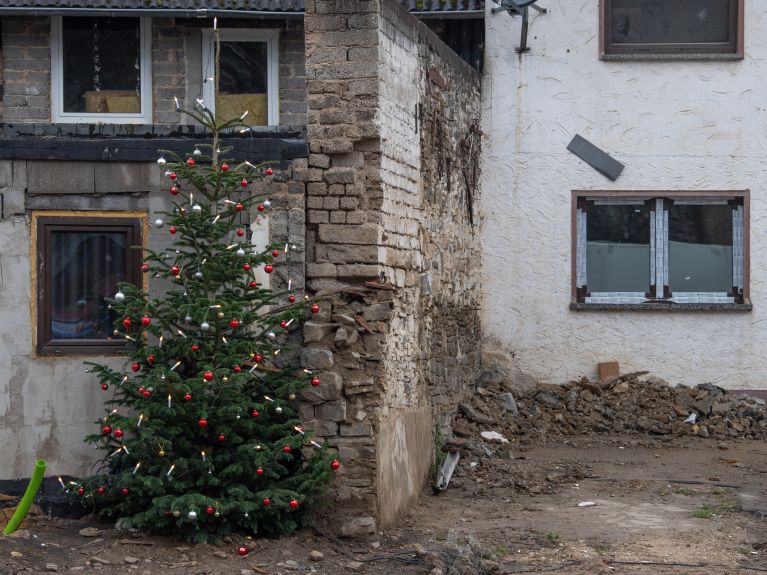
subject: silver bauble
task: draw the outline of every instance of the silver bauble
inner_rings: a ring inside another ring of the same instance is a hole
[[[281,414],[283,410],[282,407],[279,406],[275,408],[275,411],[277,414]]]
[[[201,150],[199,148],[195,148],[193,152],[193,156],[198,157],[202,154]]]
[[[241,248],[237,250],[236,254],[238,257],[242,257],[245,255],[245,251]]]
[[[166,165],[166,161],[164,157],[160,156],[162,157],[158,158],[157,163],[160,167],[164,167]]]
[[[192,317],[187,315],[184,319],[184,321],[186,324],[190,324],[192,321]]]
[[[210,325],[206,322],[204,322],[200,325],[200,329],[203,331],[207,331],[210,329]]]
[[[203,275],[201,271],[196,271],[194,275],[195,279],[201,280],[203,277]]]
[[[271,203],[269,199],[267,199],[263,202],[263,206],[267,209],[268,209],[271,207]]]
[[[197,213],[201,212],[202,208],[199,204],[196,204],[192,206],[192,210]]]
[[[276,337],[275,333],[271,331],[266,334],[267,338],[274,340]]]
[[[194,511],[189,511],[187,515],[187,518],[191,520],[197,520],[197,513]]]
[[[164,225],[164,220],[160,218],[157,218],[154,223],[154,225],[158,228],[162,228]]]
[[[119,291],[115,294],[114,298],[116,302],[121,303],[125,301],[126,297],[124,293],[120,291]]]
[[[175,517],[179,517],[181,513],[177,510],[174,510],[173,512],[173,516]]]

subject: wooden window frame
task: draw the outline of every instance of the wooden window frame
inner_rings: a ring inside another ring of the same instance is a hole
[[[88,231],[118,231],[127,233],[126,281],[139,286],[143,285],[141,266],[143,255],[141,250],[131,246],[143,246],[146,220],[139,213],[123,213],[112,215],[63,215],[40,212],[33,214],[33,256],[36,270],[32,284],[35,307],[35,351],[38,356],[116,355],[121,353],[125,346],[125,340],[80,339],[53,339],[51,325],[51,302],[47,295],[51,293],[51,283],[49,259],[51,255],[51,233],[63,231],[77,232]]]
[[[267,44],[267,116],[268,126],[278,126],[280,122],[279,113],[279,29],[253,28],[238,28],[236,29],[221,29],[217,30],[220,42],[263,42]],[[206,107],[215,113],[215,44],[216,32],[212,29],[205,29],[202,34],[202,69],[203,73],[202,84],[202,96]],[[246,117],[243,122],[249,125]]]
[[[689,190],[673,191],[668,190],[644,191],[573,190],[571,194],[571,304],[584,305],[584,299],[586,295],[578,286],[577,261],[578,231],[577,214],[580,200],[587,197],[594,198],[642,198],[646,200],[657,199],[669,200],[675,198],[704,199],[708,198],[717,199],[724,197],[739,199],[742,203],[743,209],[743,228],[742,255],[743,259],[742,280],[743,281],[741,302],[726,305],[736,306],[744,304],[750,304],[750,190],[693,191]],[[647,299],[657,301],[662,305],[667,301],[654,298],[651,292],[657,286],[653,285],[647,293]],[[664,289],[664,297],[670,296]],[[636,304],[621,304],[628,307]]]
[[[63,52],[63,20],[65,16],[53,15],[51,20],[51,118],[53,123],[92,123],[115,124],[133,124],[148,125],[152,124],[152,82],[151,17],[138,17],[140,28],[140,57],[141,61],[140,80],[140,98],[141,112],[137,114],[133,113],[102,113],[64,112],[64,94],[63,83],[64,79]]]
[[[612,18],[612,8],[613,0],[600,0],[600,20],[599,24],[600,32],[600,58],[604,60],[617,59],[649,59],[654,60],[664,57],[671,59],[743,59],[744,55],[744,0],[729,0],[730,19],[729,24],[729,32],[730,40],[726,43],[694,43],[672,42],[660,44],[621,44],[613,43],[610,34]]]

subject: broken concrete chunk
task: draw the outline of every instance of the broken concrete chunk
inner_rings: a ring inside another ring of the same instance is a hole
[[[80,530],[79,534],[84,537],[98,537],[101,532],[98,528],[92,527],[87,527]]]
[[[509,443],[509,440],[501,434],[497,432],[493,431],[481,431],[480,436],[484,439],[499,443]]]
[[[376,526],[375,519],[370,516],[364,516],[360,517],[355,517],[347,519],[342,525],[340,531],[342,536],[354,536],[370,534],[374,533]]]
[[[510,392],[504,392],[499,395],[499,397],[502,401],[507,412],[511,413],[513,416],[517,416],[519,412],[516,402],[512,393]]]

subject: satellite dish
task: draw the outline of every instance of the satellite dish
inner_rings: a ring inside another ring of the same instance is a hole
[[[529,51],[527,44],[527,36],[529,24],[529,13],[528,8],[532,8],[542,14],[548,13],[546,9],[535,5],[538,0],[492,0],[499,5],[491,10],[491,14],[495,14],[506,11],[511,16],[522,15],[522,26],[520,44],[515,51],[520,54]]]

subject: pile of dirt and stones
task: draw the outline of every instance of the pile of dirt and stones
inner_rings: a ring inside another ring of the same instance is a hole
[[[734,394],[712,384],[704,383],[692,388],[682,385],[672,386],[665,381],[646,372],[635,372],[595,382],[585,377],[562,385],[540,383],[529,389],[512,393],[501,380],[491,380],[478,387],[472,398],[460,405],[461,414],[453,420],[453,431],[457,437],[476,437],[478,429],[495,429],[508,438],[538,436],[549,438],[583,433],[648,434],[659,436],[695,436],[718,439],[738,438],[767,439],[767,411],[764,400],[740,393]]]

